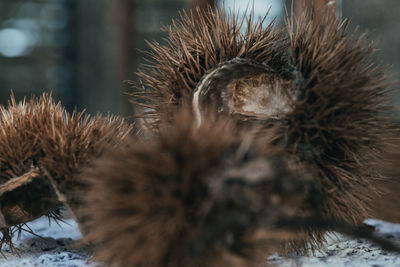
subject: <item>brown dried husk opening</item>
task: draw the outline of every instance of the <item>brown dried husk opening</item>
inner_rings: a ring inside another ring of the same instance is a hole
[[[67,113],[60,103],[55,104],[50,95],[44,94],[39,98],[31,97],[29,101],[24,100],[17,103],[12,94],[8,107],[0,106],[0,179],[2,183],[0,187],[0,209],[2,217],[0,221],[3,234],[2,244],[7,243],[13,250],[12,235],[17,231],[28,231],[33,233],[25,223],[44,215],[59,222],[62,218],[60,210],[66,204],[71,208],[75,216],[79,218],[78,206],[73,204],[79,202],[73,191],[82,184],[76,177],[80,170],[94,158],[98,157],[108,146],[115,146],[123,142],[124,138],[130,134],[132,127],[117,117],[91,117],[81,112]]]

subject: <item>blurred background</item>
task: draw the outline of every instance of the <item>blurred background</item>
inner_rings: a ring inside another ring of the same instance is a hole
[[[284,5],[290,6],[292,0],[132,0],[0,0],[0,104],[6,104],[12,89],[18,99],[34,94],[52,91],[55,98],[62,101],[69,111],[76,107],[80,110],[85,108],[91,113],[114,113],[126,116],[132,114],[132,108],[123,92],[131,90],[123,81],[128,80],[135,80],[135,72],[139,64],[143,63],[143,57],[138,50],[149,50],[144,40],[156,40],[160,42],[165,35],[161,30],[161,25],[168,25],[171,19],[178,17],[178,12],[183,8],[189,9],[196,5],[204,7],[208,4],[241,12],[253,6],[257,15],[263,15],[271,6],[270,17],[282,19],[285,13]],[[391,70],[388,74],[392,80],[400,79],[400,0],[344,0],[340,1],[316,0],[293,0],[294,4],[298,7],[300,2],[336,5],[338,15],[351,18],[353,25],[360,25],[361,31],[369,30],[370,39],[378,42],[377,61],[391,66]],[[392,99],[393,104],[400,106],[400,94],[395,94]]]

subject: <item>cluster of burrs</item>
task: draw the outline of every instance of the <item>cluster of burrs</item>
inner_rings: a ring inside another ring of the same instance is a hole
[[[346,22],[337,20],[331,11],[317,20],[308,12],[287,20],[285,25],[264,25],[265,19],[255,20],[253,16],[241,18],[219,11],[198,9],[189,14],[185,13],[167,29],[168,37],[164,45],[151,43],[150,63],[139,71],[140,82],[130,97],[136,106],[138,131],[134,132],[132,126],[117,117],[91,117],[82,113],[69,114],[47,95],[17,104],[12,97],[9,107],[0,109],[0,202],[3,242],[10,240],[10,234],[27,222],[43,215],[58,218],[59,208],[67,204],[76,218],[86,241],[93,245],[96,259],[112,266],[261,266],[270,252],[305,253],[323,247],[326,231],[337,231],[374,240],[386,248],[396,250],[395,246],[357,227],[368,215],[369,202],[378,195],[373,185],[381,175],[376,170],[387,140],[396,130],[387,118],[387,86],[382,70],[371,61],[373,49],[363,38],[346,32]]]

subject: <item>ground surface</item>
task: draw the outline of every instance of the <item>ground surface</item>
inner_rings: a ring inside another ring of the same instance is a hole
[[[339,236],[330,238],[328,244],[324,250],[311,257],[301,257],[289,260],[275,256],[270,258],[270,262],[278,264],[281,267],[291,266],[314,267],[320,266],[339,267],[347,267],[370,266],[376,267],[380,266],[385,267],[400,266],[400,254],[390,253],[383,250],[367,241],[359,239],[352,239],[337,235]],[[365,223],[375,226],[378,233],[393,241],[400,243],[400,224],[395,224],[373,219],[365,220]]]
[[[7,259],[0,259],[0,267],[39,266],[54,267],[96,266],[96,264],[90,262],[90,257],[87,249],[80,244],[78,240],[82,237],[77,225],[73,219],[66,219],[65,223],[61,222],[57,225],[54,221],[49,222],[48,218],[43,217],[28,224],[29,226],[38,236],[22,231],[19,239],[17,235],[14,239],[14,245],[17,247],[20,257],[11,252],[8,247],[3,248],[3,252]]]
[[[0,267],[8,266],[17,267],[21,266],[58,267],[62,267],[101,266],[91,261],[87,248],[79,244],[79,240],[81,236],[76,223],[71,219],[66,220],[66,224],[60,223],[61,227],[52,221],[50,226],[47,218],[43,217],[33,222],[29,223],[29,227],[40,237],[35,236],[26,232],[22,232],[20,238],[15,237],[15,244],[18,249],[20,256],[11,253],[8,247],[3,248],[3,252],[8,259],[0,259]],[[335,267],[348,266],[356,267],[361,266],[400,266],[400,254],[386,252],[364,240],[349,239],[344,237],[330,239],[328,246],[324,250],[313,257],[300,257],[293,259],[286,259],[276,256],[270,257],[269,263],[276,264],[279,266],[300,266],[304,267],[329,266]],[[392,224],[377,220],[366,220],[368,224],[376,226],[376,231],[381,234],[392,240],[400,241],[400,224]]]

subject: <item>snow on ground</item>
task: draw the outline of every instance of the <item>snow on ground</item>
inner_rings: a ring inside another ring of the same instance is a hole
[[[48,217],[42,217],[28,224],[28,225],[37,236],[35,236],[22,230],[20,237],[17,236],[13,238],[14,242],[14,246],[18,249],[19,256],[11,252],[8,246],[5,246],[2,251],[6,257],[6,259],[0,257],[0,267],[17,267],[21,266],[28,267],[32,266],[49,267],[64,267],[97,266],[90,262],[90,257],[85,247],[78,243],[82,236],[78,229],[76,222],[72,219],[66,219],[64,223],[59,221],[59,225],[53,221],[49,222]]]
[[[321,251],[316,253],[316,255],[311,257],[300,257],[292,259],[284,259],[276,255],[270,258],[269,262],[277,264],[280,267],[298,266],[307,267],[317,267],[321,266],[338,267],[355,267],[364,266],[383,267],[400,266],[400,254],[393,253],[384,251],[378,247],[363,239],[353,239],[337,234],[329,236],[327,246]],[[394,224],[374,219],[368,219],[363,222],[369,225],[374,226],[377,233],[393,241],[400,243],[400,224]]]
[[[26,232],[22,232],[20,238],[15,237],[14,240],[15,245],[18,249],[20,256],[11,253],[7,246],[3,247],[3,252],[7,259],[0,258],[0,267],[17,267],[22,266],[27,267],[31,266],[46,267],[89,267],[101,266],[91,261],[88,249],[78,242],[81,236],[77,225],[73,219],[67,219],[66,223],[60,223],[60,226],[53,222],[49,226],[49,221],[45,216],[28,224],[38,237]],[[268,262],[282,267],[297,266],[307,267],[328,266],[334,267],[383,266],[400,266],[400,254],[383,251],[378,247],[364,240],[351,239],[338,235],[335,237],[330,237],[329,242],[326,248],[312,257],[299,257],[291,259],[285,259],[275,255],[269,258]],[[392,240],[400,242],[400,224],[393,224],[378,220],[372,219],[367,219],[365,223],[375,226],[378,233]]]

